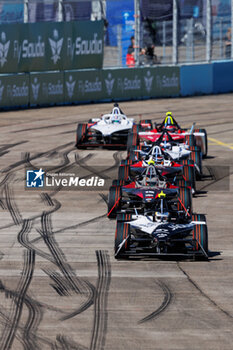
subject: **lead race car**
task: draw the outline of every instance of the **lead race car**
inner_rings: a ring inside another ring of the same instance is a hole
[[[174,141],[178,143],[185,143],[190,144],[188,145],[192,147],[196,146],[200,148],[203,158],[207,156],[208,150],[207,133],[205,129],[194,129],[195,122],[190,129],[185,129],[180,127],[173,116],[171,112],[167,112],[165,118],[161,124],[156,124],[154,129],[150,128],[148,129],[147,125],[153,125],[149,119],[147,122],[145,129],[140,131],[139,134],[140,144],[144,141],[149,143],[153,143],[157,141],[165,129],[168,132]],[[143,129],[143,124],[141,124],[141,129]],[[130,137],[133,139],[133,136]]]
[[[134,118],[128,118],[121,110],[118,105],[115,103],[111,113],[103,115],[101,118],[96,118],[90,119],[87,124],[78,124],[77,128],[76,137],[76,147],[79,148],[102,146],[109,147],[126,147],[128,135],[131,131],[137,134],[138,130],[138,126],[134,122]]]
[[[190,214],[181,210],[172,210],[168,207],[166,195],[162,190],[159,195],[159,201],[156,202],[156,206],[153,210],[149,211],[144,215],[138,214],[136,208],[134,214],[125,213],[117,216],[117,222],[115,236],[115,259],[133,256],[154,256],[158,257],[167,256],[199,257],[208,259],[208,234],[205,216],[201,214]]]

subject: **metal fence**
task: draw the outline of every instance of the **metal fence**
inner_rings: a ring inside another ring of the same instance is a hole
[[[181,63],[208,62],[215,60],[232,59],[233,55],[231,30],[233,27],[232,20],[233,0],[165,0],[161,1],[153,0],[101,0],[97,1],[81,0],[0,0],[0,24],[27,22],[92,20],[104,19],[105,29],[104,67],[119,67],[150,66]]]

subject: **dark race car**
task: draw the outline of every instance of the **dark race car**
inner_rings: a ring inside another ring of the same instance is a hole
[[[172,210],[167,203],[166,195],[162,194],[156,203],[156,207],[145,215],[141,215],[136,210],[134,214],[127,213],[121,214],[117,216],[116,230],[115,235],[115,259],[130,257],[152,256],[161,257],[167,256],[195,257],[204,258],[208,259],[208,234],[205,216],[200,214],[190,214],[184,211]]]

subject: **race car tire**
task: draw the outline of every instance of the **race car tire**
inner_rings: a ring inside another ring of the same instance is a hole
[[[140,130],[140,125],[138,124],[134,124],[132,128],[132,133],[136,133],[137,134]]]
[[[189,181],[185,181],[184,179],[180,179],[176,181],[176,185],[179,187],[186,187],[190,188],[188,187],[192,188],[191,182]]]
[[[135,133],[131,133],[128,135],[127,142],[127,151],[129,151],[133,146],[137,146],[138,142],[138,133],[134,132]]]
[[[132,214],[122,213],[121,213],[117,215],[117,221],[131,221],[132,219]]]
[[[129,178],[130,166],[128,165],[124,165],[126,166],[120,166],[118,172],[118,179],[121,180],[128,180]]]
[[[141,146],[135,146],[131,147],[128,151],[128,159],[132,161],[139,161],[140,159],[140,154],[141,153],[137,152],[134,151],[141,150]]]
[[[179,162],[181,163],[179,164],[184,165],[194,165],[194,161],[191,159],[186,159]]]
[[[207,255],[208,255],[208,232],[207,225],[205,224],[195,224],[193,231],[193,239],[198,241],[202,246]],[[192,221],[201,222],[206,222],[206,218],[205,215],[201,214],[193,214],[192,217]],[[194,250],[196,251],[200,251],[200,248],[197,242],[194,246]]]
[[[198,167],[199,169],[199,171],[196,171],[197,179],[200,179],[202,176],[202,156],[201,151],[199,147],[190,147],[191,152],[192,151],[190,155],[191,158]]]
[[[127,183],[127,181],[121,180],[113,180],[112,182],[112,186],[125,186]]]
[[[76,134],[76,147],[81,144],[84,140],[86,135],[87,129],[87,124],[78,124]]]
[[[189,213],[190,216],[192,212],[192,193],[190,189],[186,187],[181,187],[179,190],[179,199],[177,205],[178,210],[184,211],[184,210]]]
[[[128,165],[132,165],[133,163],[133,161],[129,159],[130,160],[127,159],[125,160],[121,160],[120,164],[121,166]]]
[[[187,143],[191,148],[191,146],[195,146],[195,139],[194,135],[186,135],[185,138],[185,143]]]
[[[151,120],[141,120],[139,123],[141,131],[142,130],[146,130],[150,129],[149,130],[153,129],[153,125]],[[145,125],[146,124],[148,125]]]
[[[196,129],[195,132],[199,132],[204,133],[204,149],[201,151],[203,151],[202,154],[203,158],[207,156],[208,152],[208,142],[207,133],[205,129]]]
[[[111,186],[109,190],[108,203],[108,218],[116,218],[117,212],[117,211],[120,207],[121,191],[121,187],[119,186]]]
[[[122,253],[123,253],[129,248],[130,230],[130,225],[125,223],[121,221],[117,222],[115,234],[115,258],[118,259],[122,258]],[[124,240],[125,240],[125,242],[122,246],[120,250],[119,251],[119,246],[121,245]]]
[[[185,181],[189,181],[193,190],[196,191],[195,173],[195,167],[193,166],[188,165],[184,165],[183,168],[183,176]]]

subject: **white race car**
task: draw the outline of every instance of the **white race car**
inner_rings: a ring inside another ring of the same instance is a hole
[[[134,124],[134,118],[128,118],[121,110],[118,105],[115,103],[111,113],[103,115],[101,118],[96,118],[90,119],[87,124],[78,124],[76,136],[76,148],[83,147],[81,148],[96,146],[107,146],[122,147],[126,147],[127,140],[129,132],[133,131],[137,133],[138,126]]]

